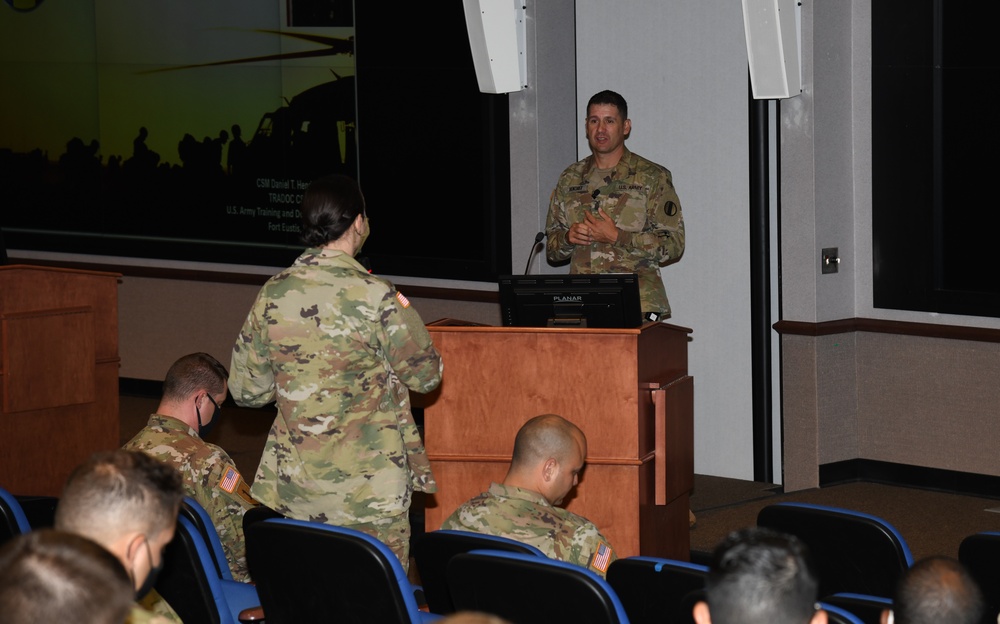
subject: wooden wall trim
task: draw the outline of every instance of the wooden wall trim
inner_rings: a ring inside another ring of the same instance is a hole
[[[113,272],[124,276],[146,278],[261,286],[269,279],[270,275],[218,271],[183,269],[120,264],[109,264],[44,260],[11,257],[8,263],[104,272]],[[499,304],[499,293],[495,291],[484,291],[464,289],[420,286],[397,281],[393,283],[409,297]],[[276,268],[275,273],[281,270]]]
[[[772,326],[781,335],[821,336],[857,332],[885,333],[890,334],[983,342],[1000,343],[1000,329],[896,321],[862,318],[851,318],[815,323],[796,321],[779,321]]]

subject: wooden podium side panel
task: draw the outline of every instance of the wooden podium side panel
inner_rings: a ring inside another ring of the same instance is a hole
[[[119,445],[118,390],[118,363],[99,364],[96,368],[96,393],[94,402],[0,415],[0,486],[16,494],[59,496],[68,474],[95,451],[116,449]]]
[[[94,323],[92,327],[98,361],[118,359],[118,306],[117,302],[118,274],[18,265],[0,266],[0,314],[30,311],[62,309],[73,307],[88,306],[94,310]]]
[[[0,355],[0,486],[17,494],[59,496],[68,474],[94,451],[115,449],[119,444],[118,349],[117,300],[118,274],[23,265],[0,266],[0,345],[3,351]]]
[[[94,321],[92,312],[88,307],[62,310],[18,313],[0,316],[0,333],[4,343],[3,356],[4,414],[91,402],[95,399],[95,343],[93,331]]]
[[[556,413],[576,423],[588,437],[588,457],[606,459],[636,458],[638,452],[637,393],[635,334],[584,334],[502,331],[456,332],[430,330],[432,337],[444,361],[443,383],[425,406],[425,438],[427,451],[431,456],[456,454],[494,459],[509,458],[516,432],[527,419],[543,413]]]

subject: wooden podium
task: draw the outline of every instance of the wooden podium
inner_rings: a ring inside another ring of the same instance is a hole
[[[610,541],[619,556],[647,555],[689,560],[689,497],[693,480],[693,378],[687,374],[687,345],[689,329],[662,323],[648,324],[636,329],[568,329],[454,326],[443,320],[427,326],[444,362],[443,382],[438,390],[423,399],[425,444],[438,485],[438,493],[428,497],[425,513],[425,530],[435,530],[463,502],[488,488],[490,481],[502,481],[509,465],[515,434],[527,419],[543,413],[560,414],[578,425],[588,437],[588,457],[578,485],[563,506],[593,521]]]
[[[118,274],[22,265],[0,266],[0,448],[0,486],[15,494],[58,496],[69,473],[93,452],[119,447],[118,354],[117,298]]]

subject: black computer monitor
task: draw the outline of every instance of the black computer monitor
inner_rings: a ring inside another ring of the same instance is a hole
[[[637,275],[633,273],[609,274],[533,275],[501,276],[498,281],[503,325],[521,327],[578,327],[601,328],[635,328],[643,323]]]

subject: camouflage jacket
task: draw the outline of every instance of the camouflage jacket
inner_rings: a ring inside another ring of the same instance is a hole
[[[182,621],[179,618],[175,620],[147,610],[138,605],[134,605],[127,618],[125,624],[178,624]]]
[[[267,440],[252,489],[254,498],[291,517],[343,525],[367,523],[408,512],[413,490],[432,492],[437,488],[410,409],[409,390],[429,392],[441,382],[442,362],[419,315],[390,282],[369,274],[357,261],[340,251],[308,248],[290,267],[269,280],[261,290],[237,339],[231,362],[229,388],[237,404],[257,407],[276,399],[278,413]]]
[[[461,506],[443,522],[441,529],[470,531],[509,538],[534,546],[550,557],[586,567],[604,577],[609,564],[617,558],[608,541],[593,523],[578,515],[550,504],[541,494],[521,488],[492,483],[488,491],[473,498]]]
[[[134,603],[124,624],[184,624],[176,612],[154,588],[141,599]]]
[[[685,231],[680,202],[673,185],[670,170],[626,150],[616,168],[609,170],[596,169],[592,155],[568,167],[561,175],[551,196],[546,225],[548,261],[557,263],[570,259],[570,273],[638,273],[642,313],[657,312],[669,317],[670,308],[659,270],[661,265],[676,261],[682,256],[685,246]],[[614,220],[619,232],[615,244],[595,243],[588,246],[572,245],[567,238],[569,227],[584,220],[584,212],[589,211],[596,216],[600,207]]]
[[[154,413],[144,428],[122,448],[142,451],[161,461],[177,468],[183,477],[185,493],[193,498],[205,508],[217,530],[234,580],[245,582],[250,580],[246,560],[246,548],[242,526],[243,512],[259,504],[250,495],[249,489],[229,455],[220,447],[203,441],[194,429],[177,419]]]

